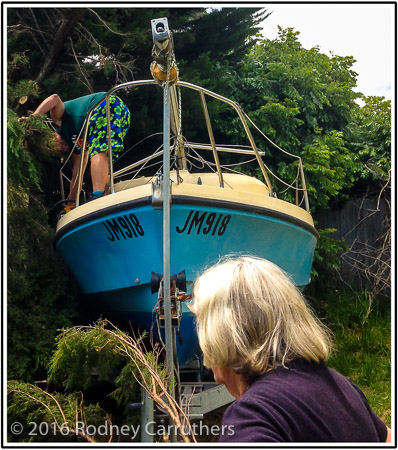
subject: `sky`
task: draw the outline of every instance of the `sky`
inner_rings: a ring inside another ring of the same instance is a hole
[[[308,49],[318,45],[321,52],[329,55],[331,50],[337,56],[353,56],[357,62],[353,65],[353,70],[358,73],[358,81],[356,90],[368,96],[372,95],[383,96],[387,99],[392,100],[395,78],[394,42],[395,36],[394,5],[390,4],[375,4],[354,3],[346,4],[275,4],[271,3],[261,4],[272,14],[263,23],[263,36],[269,39],[276,39],[279,25],[283,27],[292,27],[301,33],[298,38],[303,47]]]

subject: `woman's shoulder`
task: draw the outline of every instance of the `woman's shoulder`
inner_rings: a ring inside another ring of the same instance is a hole
[[[279,385],[279,392],[280,390],[281,384],[291,384],[294,386],[300,386],[301,384],[312,383],[314,379],[328,378],[330,375],[330,370],[323,361],[318,362],[303,360],[305,359],[297,359],[272,369],[254,379],[247,390],[253,392],[257,390],[263,390],[265,385],[267,386],[271,386],[275,383]]]
[[[292,441],[292,434],[290,430],[290,425],[282,409],[278,408],[276,404],[276,398],[274,399],[264,392],[262,397],[257,397],[255,392],[251,392],[247,391],[243,396],[236,400],[228,407],[224,413],[222,421],[222,430],[227,430],[226,434],[222,433],[220,436],[220,442],[288,442]]]
[[[318,363],[299,359],[288,363],[284,366],[279,366],[254,379],[242,397],[236,401],[235,408],[248,403],[255,404],[263,408],[274,408],[279,411],[283,409],[291,411],[294,404],[293,409],[299,409],[298,406],[310,406],[320,400],[326,400],[327,396],[334,397],[342,393],[348,398],[358,401],[358,392],[350,381],[335,370],[328,368],[326,364],[322,361]]]
[[[243,395],[227,408],[223,418],[223,424],[232,426],[241,439],[248,433],[252,433],[248,440],[257,442],[272,441],[276,442],[307,441],[335,441],[339,442],[364,440],[372,442],[384,439],[385,426],[374,415],[360,389],[339,373],[322,363],[310,363],[303,361],[296,361],[285,366],[280,366],[256,378]],[[352,429],[357,434],[352,434]]]

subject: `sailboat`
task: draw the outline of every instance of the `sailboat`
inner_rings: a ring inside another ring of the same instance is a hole
[[[58,219],[54,246],[76,278],[83,292],[96,297],[100,314],[104,306],[116,317],[132,324],[142,331],[149,331],[162,321],[162,296],[159,291],[164,270],[164,242],[166,238],[170,250],[168,257],[172,292],[176,299],[171,316],[179,338],[176,347],[179,365],[186,366],[200,359],[193,315],[185,304],[197,275],[227,254],[250,254],[270,260],[282,268],[299,287],[309,284],[313,257],[318,235],[309,209],[308,198],[301,159],[297,157],[298,174],[295,185],[286,183],[298,193],[292,203],[277,197],[270,182],[270,171],[264,161],[265,152],[258,147],[252,134],[253,124],[237,103],[203,87],[180,80],[173,69],[175,65],[162,70],[160,61],[155,66],[152,79],[127,82],[114,87],[106,94],[106,98],[127,88],[139,89],[143,86],[151,86],[164,98],[166,92],[169,98],[170,116],[165,119],[166,127],[171,126],[171,141],[166,137],[163,146],[154,150],[144,158],[117,170],[110,163],[109,194],[88,202],[77,202],[76,207]],[[247,136],[247,145],[220,144],[216,140],[207,103],[209,98],[227,105],[237,116]],[[190,142],[181,132],[181,99],[186,91],[191,91],[200,98],[208,141],[203,143]],[[257,164],[261,179],[237,171],[229,172],[219,160],[224,154],[250,158]],[[161,158],[173,161],[171,170],[159,169],[146,176],[140,176],[140,169]],[[191,163],[192,159],[211,160],[207,169],[197,170]],[[168,229],[166,235],[164,225],[164,203],[167,199],[169,215]],[[88,131],[86,126],[83,132],[83,150]],[[163,34],[154,44],[165,39]]]

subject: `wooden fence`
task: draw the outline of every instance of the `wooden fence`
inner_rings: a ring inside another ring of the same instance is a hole
[[[332,228],[337,230],[329,236],[344,241],[349,250],[341,255],[341,275],[346,281],[358,283],[363,287],[370,289],[376,293],[388,293],[391,285],[391,237],[390,202],[384,198],[359,198],[349,200],[343,205],[325,210],[316,217],[318,229]]]

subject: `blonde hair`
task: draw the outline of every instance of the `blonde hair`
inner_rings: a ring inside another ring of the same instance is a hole
[[[331,350],[331,338],[329,330],[318,321],[307,305],[301,293],[283,271],[276,265],[266,260],[249,256],[231,258],[214,266],[206,271],[196,280],[193,293],[193,302],[190,309],[195,313],[197,330],[199,341],[204,357],[204,365],[208,367],[226,366],[249,379],[264,373],[271,368],[277,367],[297,358],[303,358],[316,362],[327,359]]]

